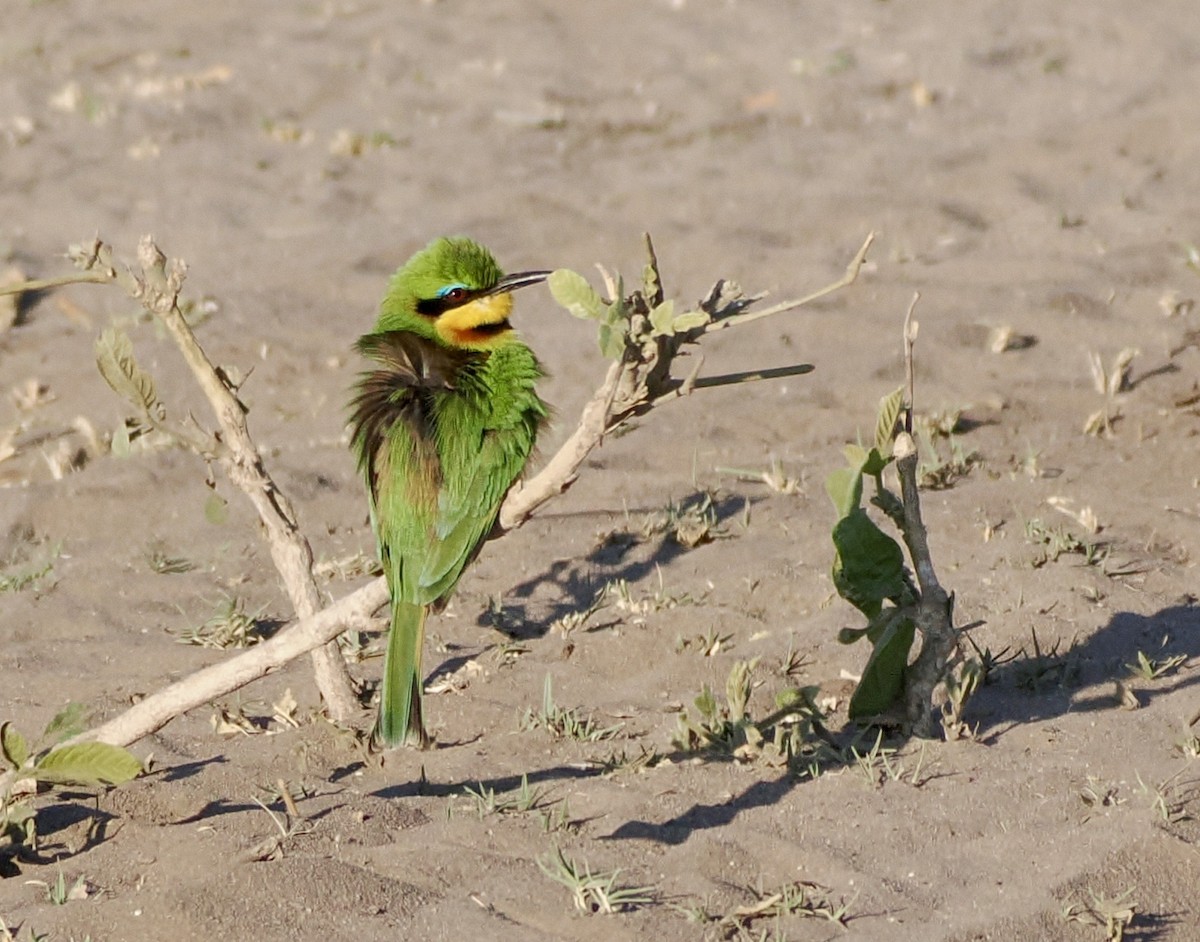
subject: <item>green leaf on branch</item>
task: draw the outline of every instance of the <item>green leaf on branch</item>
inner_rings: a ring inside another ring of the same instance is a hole
[[[165,418],[165,408],[158,398],[153,378],[138,367],[133,354],[132,342],[124,331],[110,327],[102,331],[95,345],[96,362],[102,376],[113,390],[152,417],[160,421]]]
[[[681,334],[709,323],[712,317],[704,310],[696,309],[694,310],[686,311],[674,317],[672,324],[672,333]]]
[[[897,542],[881,530],[859,506],[840,519],[834,526],[832,535],[836,553],[832,574],[835,587],[840,595],[872,620],[879,614],[884,599],[901,599],[907,588],[903,553]]]
[[[649,319],[652,330],[652,336],[664,335],[669,336],[674,334],[675,330],[673,325],[674,319],[674,301],[668,298],[649,312]]]
[[[869,452],[863,446],[854,443],[850,443],[843,446],[843,451],[850,469],[856,471],[862,471],[868,460],[869,456]]]
[[[601,320],[605,319],[607,305],[590,285],[584,277],[569,269],[557,269],[548,277],[547,284],[556,302],[574,316],[584,319]]]
[[[880,400],[875,437],[875,447],[881,455],[890,456],[892,442],[903,405],[903,386]]]
[[[85,706],[80,703],[68,703],[60,712],[53,717],[46,727],[42,735],[44,741],[55,743],[79,734],[85,729]]]
[[[840,517],[844,517],[860,507],[862,494],[862,475],[860,471],[850,468],[844,468],[833,471],[826,479],[825,484],[827,493],[834,505]]]
[[[614,325],[603,323],[599,325],[598,338],[600,350],[603,356],[610,360],[619,360],[624,353],[626,332],[623,325]]]
[[[862,465],[862,474],[874,477],[881,475],[883,471],[893,460],[890,456],[885,458],[878,448],[873,447],[867,454],[866,458]]]
[[[853,719],[874,716],[884,712],[899,698],[903,690],[908,658],[915,636],[915,625],[912,619],[907,617],[892,617],[876,644],[848,706],[849,717]]]
[[[33,772],[38,781],[60,784],[93,785],[115,785],[130,781],[143,771],[142,762],[125,749],[114,745],[97,742],[86,742],[62,747],[51,751],[36,762]]]
[[[0,749],[6,762],[14,769],[19,769],[27,762],[29,755],[28,744],[24,737],[12,726],[11,722],[6,722],[0,726]]]

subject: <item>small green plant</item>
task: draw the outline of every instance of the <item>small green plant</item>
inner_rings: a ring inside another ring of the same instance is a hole
[[[611,600],[615,607],[620,611],[640,616],[689,604],[695,604],[695,600],[689,594],[673,595],[666,590],[661,568],[656,566],[658,578],[658,587],[656,591],[643,593],[637,598],[626,580],[620,577],[607,583],[603,591],[604,600]]]
[[[670,502],[666,508],[648,516],[643,524],[642,533],[647,538],[658,535],[665,534],[682,546],[689,549],[714,540],[721,532],[713,492],[703,491],[680,503]]]
[[[879,528],[861,505],[865,476],[874,480],[875,494],[871,501],[899,528],[905,526],[901,499],[883,484],[883,473],[893,460],[892,450],[893,436],[903,408],[903,389],[898,389],[880,401],[874,444],[869,450],[854,444],[844,449],[850,466],[831,473],[825,487],[839,514],[832,533],[836,552],[832,578],[839,595],[868,618],[865,628],[843,628],[839,633],[839,641],[848,645],[865,637],[874,648],[848,706],[851,719],[881,714],[902,696],[909,655],[917,633],[913,614],[919,596],[899,544]]]
[[[1160,660],[1151,659],[1143,652],[1138,650],[1136,664],[1129,663],[1125,665],[1134,676],[1138,676],[1147,681],[1154,681],[1172,673],[1187,661],[1188,657],[1183,654],[1171,656]]]
[[[1064,555],[1076,554],[1082,556],[1086,565],[1092,566],[1102,564],[1107,557],[1107,548],[1101,543],[1081,540],[1068,531],[1065,525],[1050,527],[1041,520],[1034,518],[1027,521],[1025,527],[1026,539],[1038,549],[1031,563],[1034,568],[1039,568],[1050,562],[1054,562]]]
[[[873,648],[848,706],[851,719],[878,718],[902,705],[901,725],[905,731],[927,739],[937,734],[933,713],[933,694],[946,675],[958,648],[960,634],[953,624],[954,597],[940,585],[930,553],[928,535],[921,513],[918,467],[921,454],[913,435],[914,347],[919,325],[912,317],[916,296],[905,315],[903,335],[906,385],[879,400],[872,447],[850,444],[844,450],[849,465],[828,475],[825,488],[838,514],[831,536],[836,551],[831,575],[838,594],[861,612],[868,622],[864,628],[843,628],[838,639],[847,645],[866,637]],[[888,519],[901,536],[905,549],[875,523],[863,505],[864,479],[874,482],[870,503]],[[899,496],[884,483],[884,473],[892,466],[900,486]],[[919,628],[921,641],[918,655],[909,663]]]
[[[1112,897],[1108,897],[1104,893],[1088,889],[1089,900],[1074,895],[1066,901],[1062,912],[1064,920],[1100,927],[1104,932],[1105,942],[1123,942],[1125,930],[1131,926],[1136,913],[1136,905],[1133,901],[1135,887],[1131,887]]]
[[[883,746],[883,732],[879,730],[873,746],[865,752],[860,752],[856,745],[851,745],[848,750],[849,756],[857,769],[869,786],[876,788],[888,782],[898,783],[906,781],[915,787],[921,787],[928,780],[921,775],[925,759],[925,746],[922,742],[915,766],[910,769],[896,759],[897,749]]]
[[[784,470],[781,462],[777,459],[773,459],[768,470],[761,471],[753,469],[730,467],[718,467],[714,469],[718,474],[729,474],[735,476],[739,481],[762,483],[775,493],[791,495],[802,491],[804,486],[803,475],[799,478],[792,478]]]
[[[73,884],[68,885],[64,872],[59,867],[57,877],[54,882],[36,881],[29,881],[44,886],[46,891],[46,901],[53,905],[61,906],[73,900],[86,899],[89,891],[89,885],[87,880],[81,876],[76,879]]]
[[[566,856],[558,847],[553,852],[537,859],[538,866],[546,876],[568,888],[571,892],[574,905],[579,912],[590,915],[618,913],[654,902],[653,886],[632,887],[619,885],[618,880],[622,871],[618,868],[607,872],[593,873],[586,861],[580,862]]]
[[[122,747],[98,742],[84,742],[62,745],[58,744],[83,732],[83,706],[78,704],[70,704],[51,720],[37,742],[32,744],[8,722],[0,724],[0,753],[7,783],[0,792],[0,855],[36,846],[36,812],[26,799],[36,793],[38,785],[100,786],[121,784],[134,778],[143,771],[142,762]]]
[[[55,544],[43,558],[36,560],[24,560],[14,557],[0,574],[0,594],[30,590],[39,591],[52,587],[55,581],[54,574],[55,561],[61,556],[61,544]]]
[[[1160,826],[1167,828],[1193,819],[1193,815],[1188,811],[1188,805],[1196,800],[1200,791],[1195,780],[1179,782],[1175,780],[1190,766],[1185,765],[1156,786],[1147,785],[1142,779],[1139,773],[1135,773],[1141,792],[1149,796],[1151,800],[1151,806]]]
[[[749,702],[755,686],[753,675],[758,659],[749,661],[736,661],[732,666],[725,685],[725,703],[720,703],[707,683],[693,702],[695,714],[685,710],[680,713],[672,740],[674,746],[684,752],[703,752],[730,756],[739,761],[753,761],[769,746],[786,763],[793,764],[810,756],[823,745],[822,713],[815,703],[818,687],[790,688],[776,694],[774,712],[756,721],[750,715]]]
[[[704,657],[713,657],[730,646],[733,637],[733,633],[723,634],[714,626],[705,634],[688,637],[678,636],[675,646],[676,653],[682,653],[691,648]]]
[[[756,900],[748,905],[740,906],[721,918],[721,924],[739,933],[749,930],[753,922],[768,919],[778,921],[784,917],[791,916],[822,918],[845,927],[848,916],[849,904],[844,901],[832,902],[823,887],[809,881],[791,881],[771,890],[765,890],[760,880],[757,886],[747,888]]]
[[[965,450],[954,434],[958,428],[961,420],[961,410],[945,410],[930,415],[917,417],[914,421],[915,431],[923,458],[918,462],[917,475],[920,487],[933,490],[950,488],[962,478],[968,475],[982,460],[978,452]],[[943,455],[939,444],[943,440],[948,454]]]
[[[614,749],[608,755],[601,758],[592,760],[591,765],[598,770],[602,776],[612,776],[627,772],[638,772],[653,768],[661,763],[665,759],[657,750],[640,745],[638,754],[631,754],[627,749],[623,748],[619,751]]]
[[[560,708],[554,701],[551,676],[547,675],[544,683],[543,700],[541,710],[536,712],[528,707],[518,723],[522,730],[543,729],[560,738],[572,739],[585,742],[594,742],[614,738],[625,724],[617,724],[606,727],[599,726],[593,718],[581,716],[576,708]]]
[[[794,638],[789,641],[788,649],[780,659],[777,670],[782,677],[790,679],[800,674],[814,662],[805,654],[796,650]]]
[[[181,574],[192,570],[196,568],[194,563],[184,557],[171,555],[161,543],[153,543],[144,553],[145,560],[152,572],[159,574]]]
[[[614,583],[608,583],[595,594],[591,602],[585,609],[568,612],[555,620],[551,627],[551,631],[556,631],[565,637],[584,626],[597,612],[607,604],[610,589]],[[619,580],[623,585],[625,580]]]
[[[262,640],[261,627],[258,620],[262,612],[262,608],[252,614],[245,611],[243,599],[233,595],[217,604],[212,615],[201,625],[181,630],[178,634],[179,643],[215,649],[242,648],[252,646]]]
[[[495,814],[523,814],[544,807],[546,803],[544,790],[530,787],[526,775],[522,775],[520,787],[512,792],[498,794],[494,789],[479,782],[476,790],[467,785],[462,794],[471,800],[472,807],[480,819]]]
[[[964,661],[954,669],[948,672],[945,678],[945,686],[946,698],[942,705],[942,728],[947,740],[975,739],[977,730],[968,725],[964,718],[965,709],[968,702],[980,686],[985,683],[988,669],[983,659],[972,659]]]

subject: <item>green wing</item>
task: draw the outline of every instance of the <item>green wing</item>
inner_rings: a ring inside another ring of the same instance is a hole
[[[523,469],[532,447],[532,438],[517,428],[479,432],[468,437],[461,454],[443,456],[443,479],[430,549],[423,562],[418,582],[420,592],[427,601],[441,600],[453,589],[466,565],[474,558],[494,524],[504,496]]]

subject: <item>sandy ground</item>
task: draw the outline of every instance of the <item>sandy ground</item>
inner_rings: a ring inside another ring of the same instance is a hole
[[[1197,772],[1183,724],[1197,709],[1195,377],[1200,196],[1200,29],[1192,0],[1137,5],[1106,0],[926,2],[381,2],[237,3],[8,0],[0,19],[0,254],[31,276],[62,274],[65,245],[99,234],[128,257],[145,231],[190,264],[189,294],[207,305],[199,336],[218,361],[242,371],[251,425],[323,562],[372,553],[365,500],[345,444],[345,401],[358,366],[349,345],[371,322],[389,272],[436,233],[471,233],[510,268],[609,265],[637,278],[642,230],[653,232],[669,291],[687,303],[721,276],[788,298],[835,279],[869,229],[881,233],[859,284],[811,308],[721,334],[706,345],[706,373],[811,362],[810,376],[697,393],[602,446],[568,495],[481,555],[427,645],[431,681],[455,674],[466,687],[428,698],[439,749],[375,761],[322,719],[306,661],[219,703],[256,732],[220,735],[200,708],[134,748],[162,771],[97,799],[70,793],[41,800],[39,858],[5,865],[0,914],[18,939],[495,939],[1094,940],[1107,930],[1067,915],[1123,895],[1136,912],[1125,939],[1200,939]],[[116,289],[84,286],[38,297],[0,337],[0,688],[0,715],[33,735],[69,698],[106,715],[226,653],[177,643],[231,597],[271,624],[291,614],[245,501],[222,481],[228,519],[209,522],[203,464],[184,451],[147,447],[116,458],[104,446],[127,412],[93,369],[92,342],[105,325],[124,324],[174,410],[208,418],[173,350]],[[969,705],[975,741],[891,743],[890,768],[828,765],[823,773],[680,754],[671,733],[705,683],[720,691],[734,661],[756,658],[756,716],[788,685],[818,684],[843,743],[846,691],[868,652],[835,639],[858,615],[832,593],[826,476],[901,376],[900,323],[919,290],[918,408],[963,412],[955,442],[980,462],[951,486],[924,495],[935,561],[980,646],[1016,654]],[[590,328],[530,291],[517,316],[551,372],[544,393],[558,411],[542,452],[554,449],[604,372]],[[651,886],[650,900],[620,913],[584,915],[536,863],[556,849],[627,886]],[[664,509],[712,493],[719,538],[687,550],[652,526]],[[521,726],[522,714],[540,710],[547,677],[556,703],[617,732],[588,743]],[[272,834],[282,779],[306,820],[274,860],[248,860]],[[1126,388],[1108,401],[1094,389],[1089,354],[1106,364],[1136,347]],[[519,790],[524,776],[540,807],[487,813],[464,789]],[[566,636],[560,622],[618,579],[628,590]],[[1099,548],[1047,560],[1037,533],[1057,528]],[[755,900],[797,886],[810,895],[778,919]],[[777,490],[727,471],[773,467],[797,484]],[[296,729],[270,718],[286,690],[298,700]],[[1140,652],[1159,666],[1187,657],[1152,680],[1129,673]],[[1085,435],[1088,416],[1109,409],[1111,434]],[[46,901],[59,872],[82,899]],[[188,572],[155,572],[163,557],[187,560]],[[373,682],[381,661],[370,657],[352,668]],[[647,752],[668,760],[600,769]],[[330,577],[331,597],[362,582]],[[844,927],[819,913],[845,904]]]

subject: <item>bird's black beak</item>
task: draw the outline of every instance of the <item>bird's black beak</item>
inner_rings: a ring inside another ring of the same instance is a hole
[[[487,296],[507,293],[528,286],[544,282],[551,273],[550,271],[542,271],[538,270],[514,273],[504,276],[494,285],[480,292],[479,296]]]

